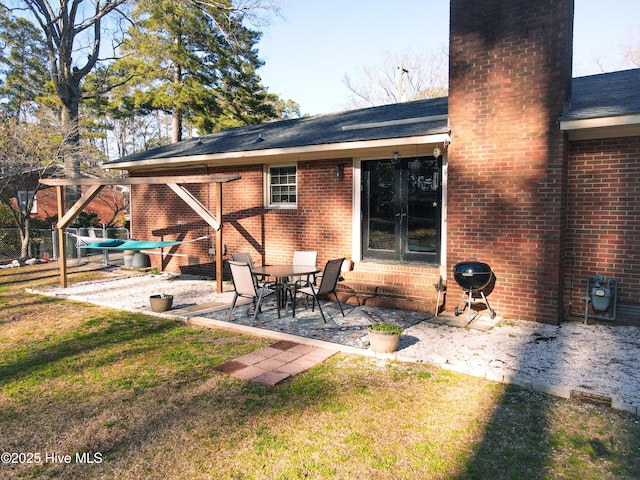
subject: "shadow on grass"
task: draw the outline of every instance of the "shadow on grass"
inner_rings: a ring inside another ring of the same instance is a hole
[[[53,363],[66,359],[72,359],[107,346],[121,344],[130,346],[137,340],[165,334],[169,330],[180,328],[179,324],[171,322],[164,322],[138,314],[129,314],[120,312],[116,315],[108,315],[100,317],[85,323],[73,331],[62,336],[37,340],[32,343],[32,348],[24,348],[4,352],[4,359],[0,364],[0,387],[18,379],[37,374],[40,370],[50,368]]]
[[[531,480],[549,478],[547,470],[548,465],[549,439],[547,412],[547,402],[539,395],[516,386],[508,386],[500,402],[497,406],[487,427],[482,440],[474,454],[473,460],[468,464],[466,470],[459,479],[527,479]]]
[[[33,299],[26,304],[18,304],[10,302],[0,295],[0,304],[1,308],[0,313],[0,325],[20,320],[22,316],[29,313],[25,313],[25,309],[55,304],[61,300],[50,297],[43,297],[41,296]]]
[[[13,286],[19,284],[23,284],[32,283],[36,281],[41,284],[50,279],[60,279],[60,271],[57,263],[50,263],[48,264],[43,264],[30,267],[21,267],[9,269],[0,273],[0,288],[7,286]],[[94,272],[108,272],[120,267],[109,265],[105,265],[97,263],[84,263],[73,266],[69,266],[67,270],[67,274],[70,278],[75,274]]]

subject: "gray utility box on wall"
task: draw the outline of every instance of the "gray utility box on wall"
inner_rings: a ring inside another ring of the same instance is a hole
[[[589,276],[587,280],[585,302],[584,323],[588,324],[589,306],[589,302],[597,320],[616,321],[617,299],[617,280],[613,278],[607,279],[600,274],[593,276]],[[612,315],[605,315],[610,309]]]

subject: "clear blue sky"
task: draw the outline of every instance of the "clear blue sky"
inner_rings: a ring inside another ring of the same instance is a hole
[[[264,65],[259,72],[263,83],[271,92],[299,103],[303,114],[317,114],[343,110],[349,99],[349,92],[343,81],[345,74],[356,79],[363,67],[374,67],[380,64],[386,52],[399,53],[424,50],[432,51],[448,44],[449,14],[449,0],[284,0],[281,4],[281,18],[273,18],[270,25],[263,28],[263,37],[258,46]],[[602,73],[596,59],[608,71],[631,67],[621,61],[622,46],[634,40],[640,48],[640,2],[636,0],[575,0],[574,47],[574,76]]]

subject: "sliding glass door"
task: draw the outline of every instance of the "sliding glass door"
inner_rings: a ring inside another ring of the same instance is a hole
[[[362,163],[362,209],[363,255],[364,259],[377,259],[401,261],[415,261],[439,264],[440,242],[441,198],[441,166],[435,157],[419,157],[412,159],[368,161]]]

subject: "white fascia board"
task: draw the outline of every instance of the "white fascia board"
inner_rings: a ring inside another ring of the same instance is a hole
[[[203,155],[184,156],[171,158],[152,158],[144,160],[118,163],[103,165],[104,169],[137,169],[143,167],[155,167],[178,166],[184,164],[196,164],[215,163],[219,165],[239,165],[243,159],[248,163],[259,163],[272,161],[280,157],[288,157],[295,156],[301,159],[310,158],[329,158],[325,155],[333,153],[343,154],[353,151],[398,146],[437,143],[447,141],[451,138],[447,132],[437,134],[363,141],[293,147],[231,152]]]
[[[609,127],[640,124],[640,114],[636,114],[632,115],[627,115],[611,117],[605,117],[584,119],[568,120],[560,120],[560,130],[565,131]]]

